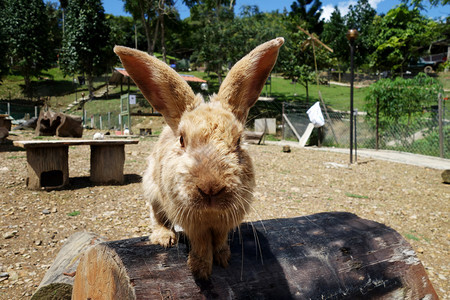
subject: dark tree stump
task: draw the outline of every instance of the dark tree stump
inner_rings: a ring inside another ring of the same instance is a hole
[[[394,230],[382,224],[360,218],[350,213],[335,212],[288,219],[278,219],[242,224],[239,231],[230,234],[231,259],[229,268],[214,267],[210,281],[195,280],[186,264],[188,249],[185,238],[181,237],[177,247],[166,249],[149,243],[148,238],[138,238],[102,243],[88,250],[83,256],[78,267],[71,299],[96,299],[101,296],[119,299],[206,299],[212,298],[225,299],[438,299],[422,265],[410,245]]]
[[[63,113],[57,113],[50,110],[47,111],[41,110],[37,123],[35,131],[37,136],[48,136],[69,137],[82,137],[83,130],[82,123],[82,119],[77,116],[68,115]]]

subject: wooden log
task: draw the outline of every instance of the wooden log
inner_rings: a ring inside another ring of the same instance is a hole
[[[61,121],[60,117],[54,112],[50,110],[45,111],[41,109],[37,123],[35,131],[36,135],[41,136],[53,136],[56,134],[56,130],[59,125],[60,125]]]
[[[9,136],[9,132],[7,128],[5,127],[0,127],[0,143],[1,143]]]
[[[71,137],[78,138],[82,137],[83,133],[83,128],[82,121],[81,117],[66,114],[60,113],[58,113],[58,117],[59,116],[61,121],[60,125],[56,128],[56,136],[61,137]]]
[[[45,275],[31,299],[71,299],[72,287],[74,280],[75,273],[82,255],[85,251],[105,240],[94,233],[84,232],[77,232],[69,237],[62,247],[55,260]]]
[[[438,299],[422,265],[410,245],[394,230],[382,224],[359,218],[351,213],[335,212],[288,219],[278,219],[242,224],[239,231],[230,234],[231,259],[228,269],[214,266],[210,281],[195,280],[186,264],[188,249],[185,238],[181,237],[178,246],[167,249],[149,243],[148,238],[138,238],[102,243],[88,250],[81,259],[75,278],[72,299],[124,299],[207,299],[211,298],[226,299]]]
[[[91,145],[91,167],[90,180],[95,183],[100,184],[123,184],[124,180],[123,170],[124,166],[125,157],[124,144],[120,145]]]
[[[68,157],[68,145],[62,145],[57,147],[49,147],[29,148],[27,149],[28,177],[26,182],[28,188],[38,190],[42,188],[47,189],[51,189],[60,188],[68,184],[69,180]]]

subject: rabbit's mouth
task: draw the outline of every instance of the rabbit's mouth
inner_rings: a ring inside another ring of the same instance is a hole
[[[222,207],[223,199],[226,193],[226,191],[225,187],[224,187],[220,189],[212,189],[205,191],[201,189],[203,188],[198,187],[198,192],[200,196],[200,200],[201,204],[203,204],[205,208],[220,208]]]

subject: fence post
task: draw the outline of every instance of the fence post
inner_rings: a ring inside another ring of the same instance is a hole
[[[379,150],[379,97],[377,97],[376,100],[376,142],[375,149],[378,150]]]
[[[93,129],[95,125],[94,115],[91,115],[91,129]]]
[[[438,112],[439,132],[439,139],[440,157],[443,158],[444,156],[444,149],[443,145],[444,145],[443,125],[443,108],[442,97],[441,93],[439,93],[438,98]]]
[[[282,138],[284,141],[285,137],[285,121],[283,116],[285,115],[285,102],[283,102],[282,105],[282,118],[281,116],[282,122]]]
[[[99,118],[99,122],[100,130],[103,130],[102,125],[102,117],[100,114]]]
[[[7,114],[10,116],[11,115],[10,110],[10,104],[8,101],[7,106]]]
[[[38,115],[38,106],[35,106],[35,116],[37,119]]]
[[[108,130],[111,129],[111,112],[108,112]]]

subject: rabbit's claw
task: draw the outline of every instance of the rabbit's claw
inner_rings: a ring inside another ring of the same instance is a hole
[[[175,232],[167,228],[163,227],[159,227],[154,230],[153,231],[150,237],[151,242],[154,244],[158,244],[166,248],[175,245],[177,242],[177,240]]]

